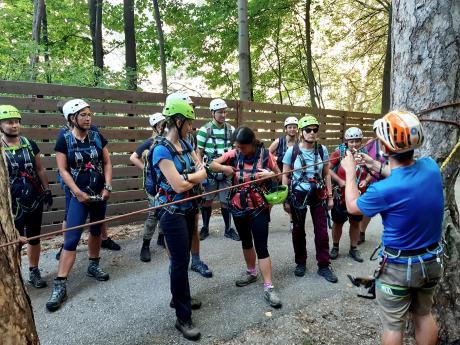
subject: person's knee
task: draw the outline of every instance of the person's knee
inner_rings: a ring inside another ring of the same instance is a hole
[[[74,233],[68,232],[65,237],[64,240],[64,247],[63,245],[64,250],[69,251],[76,251],[76,249],[80,240],[81,234],[81,232],[77,233]]]
[[[269,256],[268,248],[265,246],[264,248],[263,246],[261,247],[256,246],[256,250],[257,258],[260,260],[268,258]]]
[[[32,246],[36,246],[40,244],[40,239],[34,239],[32,240],[31,240],[27,243]]]

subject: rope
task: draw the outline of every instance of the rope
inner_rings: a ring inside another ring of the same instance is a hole
[[[81,225],[59,230],[45,234],[27,238],[26,243],[32,240],[52,237],[70,231],[84,228],[117,220],[122,219],[143,213],[184,202],[197,199],[206,196],[219,193],[223,191],[229,190],[262,181],[274,178],[280,176],[309,168],[321,164],[330,162],[336,160],[340,160],[344,157],[340,156],[339,157],[300,167],[300,168],[289,170],[285,172],[281,172],[268,177],[261,178],[226,187],[213,191],[193,196],[179,200],[147,208],[116,216],[93,222],[87,223]],[[24,243],[19,240],[13,241],[0,245],[0,249],[9,246]]]
[[[454,156],[456,152],[460,146],[460,140],[459,140],[452,150],[449,155],[442,164],[440,168],[440,169],[442,173],[445,169],[447,165]]]

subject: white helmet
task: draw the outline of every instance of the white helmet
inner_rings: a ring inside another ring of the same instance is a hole
[[[88,103],[81,99],[72,99],[64,104],[62,108],[62,111],[64,116],[67,121],[68,121],[69,114],[70,115],[74,114],[85,108],[90,107]]]
[[[219,99],[213,99],[210,103],[209,109],[212,111],[214,111],[227,108],[228,107],[226,103],[223,99],[217,98]]]
[[[151,115],[150,115],[149,119],[149,123],[151,127],[155,127],[158,123],[166,119],[165,118],[162,114],[163,113],[157,112],[159,113],[155,113]]]
[[[173,100],[181,100],[186,102],[189,104],[193,104],[193,102],[191,98],[187,95],[181,92],[175,92],[167,96],[166,101],[166,103]]]
[[[345,140],[358,139],[362,139],[363,137],[363,135],[362,130],[356,127],[350,127],[350,128],[346,130],[344,136]]]
[[[284,127],[288,126],[289,125],[294,125],[298,126],[298,119],[295,117],[289,117],[285,119],[284,123]]]

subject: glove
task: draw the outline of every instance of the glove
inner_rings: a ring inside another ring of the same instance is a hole
[[[47,189],[49,190],[45,190],[44,195],[44,197],[43,200],[45,206],[46,204],[48,209],[52,207],[53,203],[53,197],[51,191],[51,190]]]

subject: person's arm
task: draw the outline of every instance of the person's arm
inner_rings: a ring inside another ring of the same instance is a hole
[[[204,149],[199,147],[197,147],[196,151],[196,155],[199,161],[202,162],[203,160],[204,153]]]
[[[227,158],[225,155],[213,160],[210,165],[210,169],[214,172],[221,172],[225,174],[227,176],[232,176],[234,173],[233,167],[228,165],[224,165],[224,164],[227,160]]]
[[[103,171],[106,185],[112,185],[112,165],[111,163],[110,154],[107,148],[108,147],[104,147],[102,151],[103,167]],[[102,192],[102,196],[103,200],[108,200],[110,196],[110,192],[106,189],[104,188]]]
[[[342,160],[341,164],[346,173],[345,194],[345,200],[346,204],[347,212],[354,215],[362,215],[361,211],[357,205],[357,201],[359,197],[359,192],[358,188],[356,184],[356,172],[354,158],[352,154],[347,150],[346,155]]]
[[[271,154],[275,154],[276,151],[278,147],[279,143],[279,138],[277,138],[269,147],[268,149]]]
[[[144,162],[142,158],[138,156],[139,155],[135,152],[133,152],[129,159],[136,167],[142,170],[144,169]]]
[[[193,188],[195,184],[199,183],[204,180],[207,176],[205,169],[201,169],[197,172],[188,174],[180,175],[172,161],[168,159],[162,159],[158,164],[159,168],[166,179],[170,184],[173,190],[177,193],[182,193]]]
[[[329,211],[331,209],[332,209],[334,203],[333,199],[332,188],[331,174],[330,173],[331,171],[328,164],[324,164],[323,169],[323,175],[326,187],[327,193],[327,201]]]
[[[385,164],[378,160],[375,160],[367,154],[363,153],[359,153],[357,156],[357,160],[358,164],[362,165],[366,165],[369,169],[375,173],[379,173],[378,174],[383,177],[387,177],[390,176],[391,172],[391,167],[387,164]]]
[[[291,169],[290,165],[284,164],[283,165],[283,172],[284,174],[282,176],[282,184],[288,186],[290,181],[291,173],[292,172],[286,173],[291,170]]]

